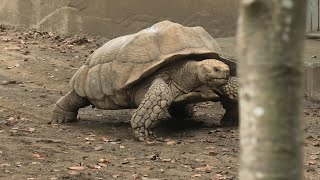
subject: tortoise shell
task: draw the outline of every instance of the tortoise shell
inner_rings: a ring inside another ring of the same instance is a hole
[[[235,66],[234,62],[223,58],[218,54],[221,54],[219,44],[201,27],[186,27],[179,24],[168,21],[162,21],[148,28],[134,34],[119,37],[109,41],[92,53],[84,65],[75,73],[70,82],[71,87],[81,96],[97,100],[101,100],[106,96],[114,96],[119,92],[129,88],[136,83],[153,73],[158,69],[169,63],[183,58],[187,56],[198,56],[203,59],[212,58],[220,60],[231,66]],[[231,74],[235,74],[232,69],[231,67]]]

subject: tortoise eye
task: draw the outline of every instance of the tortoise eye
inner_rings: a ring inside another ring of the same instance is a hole
[[[221,70],[217,67],[215,67],[212,69],[216,72],[219,72]]]

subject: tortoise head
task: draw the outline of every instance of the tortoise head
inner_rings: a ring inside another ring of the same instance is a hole
[[[212,88],[220,87],[226,85],[230,75],[230,70],[227,64],[226,64],[221,61],[213,59],[205,59],[207,60],[199,61],[198,63],[197,74],[199,81],[203,84],[207,85]]]

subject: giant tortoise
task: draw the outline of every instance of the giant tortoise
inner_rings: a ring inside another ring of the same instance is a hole
[[[154,135],[152,130],[168,111],[172,117],[182,116],[190,106],[187,104],[208,101],[222,101],[227,110],[225,116],[232,119],[237,109],[237,80],[235,76],[235,62],[221,57],[220,49],[216,41],[201,27],[188,27],[168,21],[163,21],[134,34],[119,37],[108,42],[91,54],[85,64],[79,68],[70,81],[72,90],[57,101],[54,108],[51,123],[73,122],[77,119],[78,110],[89,105],[93,105],[100,109],[114,110],[119,109],[136,108],[131,118],[131,124],[135,137],[142,142]]]

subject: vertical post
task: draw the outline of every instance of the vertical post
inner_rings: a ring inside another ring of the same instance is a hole
[[[303,43],[305,31],[306,9],[306,1],[302,0],[241,0],[237,37],[237,47],[239,58],[239,66],[238,73],[239,77],[240,109],[240,145],[241,149],[240,160],[240,180],[299,180],[303,179],[303,86],[303,64],[302,59]]]

